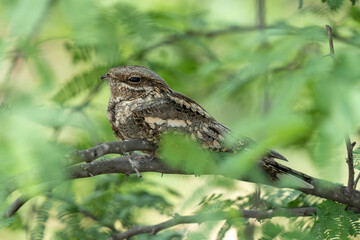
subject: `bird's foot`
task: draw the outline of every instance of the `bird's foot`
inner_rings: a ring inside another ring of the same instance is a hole
[[[86,163],[85,168],[85,169],[88,173],[89,176],[94,177],[93,173],[92,175],[92,169],[91,171],[92,167],[92,162],[88,162],[90,163]]]
[[[132,154],[130,155],[126,153],[125,152],[124,156],[128,161],[132,167],[133,169],[137,174],[139,178],[142,178],[142,176],[138,169],[139,167],[139,165],[138,160],[134,158],[134,160]]]
[[[155,157],[156,156],[145,154],[132,154],[131,157],[132,155],[132,159],[139,161],[148,161],[148,162],[152,161]]]

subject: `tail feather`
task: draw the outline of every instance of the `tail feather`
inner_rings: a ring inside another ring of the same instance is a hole
[[[286,187],[297,187],[301,188],[314,189],[314,186],[311,184],[302,179],[301,178],[288,173],[284,173],[286,174],[278,174],[278,177],[280,181],[280,185],[282,185],[282,184]]]
[[[286,161],[287,162],[289,161],[283,156],[279,153],[273,150],[269,150],[268,155],[270,157]]]
[[[313,178],[305,174],[278,163],[276,161],[269,157],[265,157],[260,163],[261,167],[269,177],[270,179],[274,181],[281,180],[281,184],[290,187],[296,187],[300,188],[313,189],[314,185],[312,184]]]

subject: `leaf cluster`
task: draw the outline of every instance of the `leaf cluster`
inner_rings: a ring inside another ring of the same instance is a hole
[[[359,214],[354,214],[352,211],[346,210],[346,205],[338,204],[334,202],[327,200],[317,206],[318,213],[315,219],[315,223],[313,227],[312,232],[316,234],[319,239],[348,239],[352,236],[356,238],[360,233],[360,221]]]

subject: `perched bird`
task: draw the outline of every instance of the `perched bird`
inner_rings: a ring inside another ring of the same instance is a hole
[[[161,134],[168,131],[172,131],[181,132],[187,134],[201,143],[204,148],[223,152],[241,150],[254,142],[250,139],[242,138],[231,148],[226,144],[225,139],[230,132],[229,128],[220,123],[207,112],[196,102],[190,98],[182,94],[172,90],[164,80],[157,74],[151,70],[141,66],[132,65],[128,66],[120,66],[111,69],[100,78],[108,80],[111,92],[107,110],[107,115],[114,133],[117,138],[122,140],[131,139],[143,139],[158,145]],[[286,160],[283,156],[274,151],[270,150],[260,162],[261,167],[267,172],[271,179],[277,179],[278,174],[283,174],[291,171],[285,166],[279,164],[272,159],[275,158]]]

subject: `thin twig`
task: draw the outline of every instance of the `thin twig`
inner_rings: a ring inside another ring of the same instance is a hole
[[[133,236],[146,233],[150,233],[154,235],[162,230],[167,229],[180,224],[184,224],[201,223],[209,221],[218,221],[226,219],[232,219],[241,217],[246,218],[254,218],[258,220],[281,216],[288,217],[301,217],[311,216],[316,213],[316,208],[312,207],[306,207],[302,208],[283,208],[272,210],[259,211],[247,210],[240,210],[239,214],[234,216],[234,212],[220,212],[208,214],[199,215],[181,216],[177,215],[172,219],[155,225],[141,226],[135,226],[131,229],[122,233],[112,235],[112,240],[120,240],[127,239]]]
[[[354,189],[356,189],[358,183],[360,178],[360,173],[359,173],[356,178],[354,185]]]
[[[256,26],[231,26],[226,28],[210,31],[198,31],[188,30],[183,33],[179,34],[170,35],[165,39],[147,47],[134,54],[128,58],[128,60],[141,58],[150,51],[167,45],[173,44],[179,41],[183,40],[187,38],[198,37],[212,38],[228,34],[244,32],[258,31],[260,27]],[[261,29],[272,29],[276,28],[276,24],[271,26],[265,26]]]
[[[265,28],[266,27],[265,20],[265,15],[266,11],[265,6],[265,0],[258,0],[257,3],[257,25],[259,30],[261,30]]]
[[[353,149],[356,143],[355,142],[351,143],[350,138],[351,137],[347,136],[346,135],[345,140],[347,151],[347,160],[346,160],[348,167],[348,174],[349,172],[348,181],[348,191],[351,197],[353,195],[354,189],[354,175],[353,156]]]
[[[262,41],[260,47],[266,47],[267,43],[267,41],[266,37],[263,32],[263,31],[266,27],[266,11],[265,0],[257,0],[257,26],[261,35],[261,39]],[[266,115],[269,111],[271,107],[271,100],[269,90],[270,86],[269,81],[269,73],[268,68],[266,65],[266,70],[264,73],[264,86],[263,107],[263,113]]]
[[[353,149],[355,145],[355,142],[351,144],[350,137],[346,135],[345,140],[347,151],[347,160],[346,160],[348,167],[348,184],[347,188],[350,195],[351,196],[353,195],[354,191],[354,175],[353,156]],[[330,52],[330,56],[334,57],[335,55],[333,42],[333,38],[332,29],[329,25],[325,25],[326,28],[328,33],[329,43]]]
[[[333,38],[332,29],[329,25],[325,25],[326,28],[328,33],[329,41],[330,52],[330,56],[334,56],[335,55],[333,42]]]
[[[356,143],[355,142],[351,143],[350,138],[348,135],[345,138],[346,147],[347,151],[347,160],[346,160],[348,167],[348,183],[347,188],[348,192],[350,195],[351,197],[354,193],[354,175],[353,156],[353,149]],[[333,38],[332,29],[329,25],[325,25],[326,28],[328,33],[329,43],[330,52],[330,56],[334,57],[335,55],[333,42]]]

